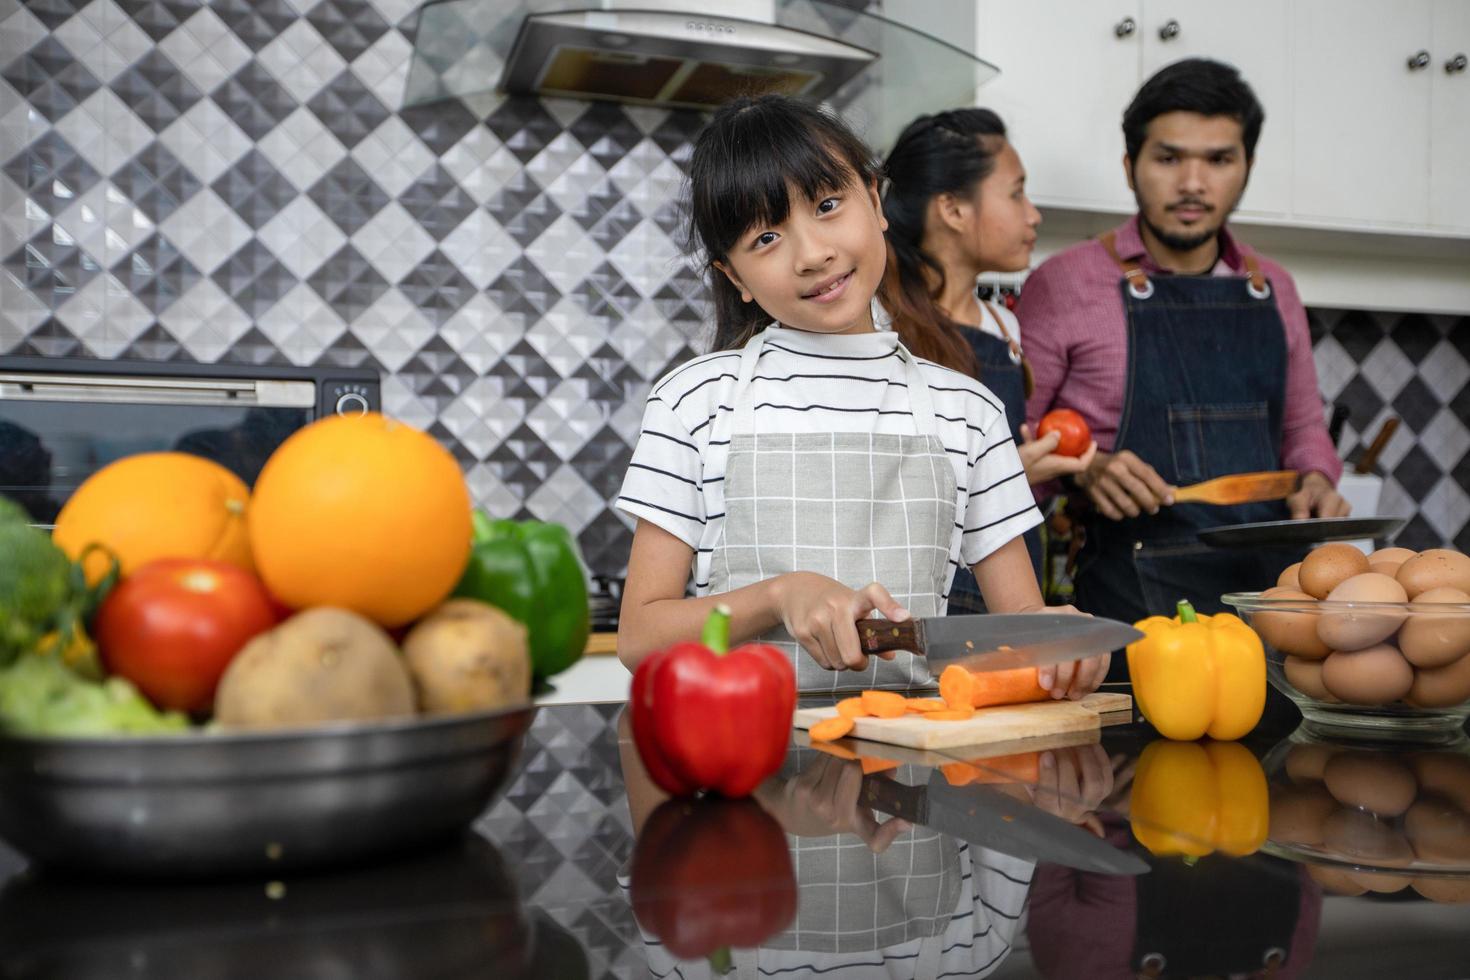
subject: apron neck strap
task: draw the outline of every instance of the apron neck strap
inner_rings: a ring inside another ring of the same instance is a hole
[[[1253,298],[1264,299],[1270,297],[1270,287],[1266,280],[1257,256],[1252,252],[1243,248],[1239,250],[1247,273],[1248,283],[1248,290]]]
[[[1116,247],[1116,233],[1108,230],[1097,239],[1127,280],[1130,293],[1135,299],[1145,299],[1152,295],[1153,288],[1140,264],[1135,259],[1123,260]]]
[[[765,329],[750,340],[741,351],[741,361],[732,395],[732,411],[730,417],[730,434],[754,432],[754,406],[751,391],[758,360],[765,342],[778,327],[773,326]],[[937,424],[930,390],[922,375],[916,357],[899,340],[895,347],[904,363],[911,410],[916,431],[920,435],[937,435]],[[719,424],[717,419],[712,437],[718,432]]]

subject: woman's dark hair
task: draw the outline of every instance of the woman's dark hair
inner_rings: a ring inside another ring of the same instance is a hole
[[[880,174],[870,151],[843,121],[810,103],[779,94],[737,98],[718,109],[695,141],[690,168],[691,198],[690,248],[704,251],[716,314],[715,351],[738,348],[775,319],[754,302],[747,303],[714,262],[726,260],[729,251],[752,226],[780,224],[790,212],[789,185],[811,198],[839,189],[856,180],[867,186]]]
[[[1240,123],[1247,162],[1252,161],[1264,119],[1264,110],[1253,91],[1234,66],[1208,59],[1190,58],[1168,65],[1147,80],[1124,112],[1122,125],[1128,159],[1136,162],[1146,137],[1147,127],[1153,119],[1168,112],[1185,111],[1207,116],[1228,116]]]
[[[945,285],[945,273],[939,262],[921,249],[930,200],[943,193],[967,197],[994,170],[996,153],[1007,134],[1003,123],[993,111],[981,108],[962,108],[916,118],[902,131],[885,163],[888,184],[883,199],[889,259],[879,298],[893,318],[893,327],[914,354],[972,375],[977,370],[973,352],[958,326],[936,305]]]

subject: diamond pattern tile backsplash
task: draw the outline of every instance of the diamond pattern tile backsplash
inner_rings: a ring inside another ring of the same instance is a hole
[[[679,198],[690,142],[702,122],[696,114],[564,101],[485,96],[399,111],[416,15],[406,0],[80,0],[64,3],[0,0],[0,352],[248,363],[368,365],[383,372],[385,410],[430,431],[460,459],[477,501],[498,513],[560,521],[576,530],[593,572],[618,573],[625,563],[631,531],[611,507],[651,380],[700,349],[707,307],[702,285],[684,258]],[[1353,410],[1340,449],[1355,456],[1390,413],[1405,423],[1384,453],[1384,512],[1412,517],[1398,543],[1417,548],[1448,543],[1470,551],[1470,318],[1312,310],[1317,361],[1325,396]]]

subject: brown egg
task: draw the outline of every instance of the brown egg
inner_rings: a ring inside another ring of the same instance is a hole
[[[1300,592],[1301,586],[1298,575],[1302,565],[1300,561],[1287,567],[1279,576],[1277,582],[1277,587]]]
[[[1415,669],[1411,687],[1405,698],[1410,704],[1425,708],[1442,708],[1460,704],[1470,698],[1470,656],[1463,656],[1457,660],[1443,667]]]
[[[1404,873],[1349,871],[1345,873],[1348,878],[1368,890],[1380,893],[1393,893],[1401,891],[1408,887],[1414,879],[1409,875]]]
[[[1321,843],[1324,823],[1327,817],[1337,809],[1338,802],[1319,785],[1273,787],[1270,798],[1269,837],[1279,842],[1315,846]]]
[[[1322,781],[1327,761],[1340,750],[1320,744],[1297,744],[1290,747],[1286,755],[1285,769],[1289,778],[1296,784],[1309,784]]]
[[[1384,817],[1395,817],[1405,812],[1414,801],[1418,791],[1417,783],[1409,767],[1390,755],[1373,752],[1345,751],[1333,757],[1324,769],[1324,784],[1333,797],[1345,805],[1364,809]]]
[[[1395,547],[1390,547],[1377,550],[1368,555],[1370,570],[1377,571],[1381,570],[1377,566],[1390,566],[1395,570],[1408,560],[1417,556],[1418,553],[1410,549]],[[1394,575],[1394,571],[1390,571],[1386,574]]]
[[[1319,639],[1317,628],[1319,617],[1317,613],[1304,610],[1315,605],[1316,600],[1305,593],[1275,587],[1262,593],[1262,599],[1291,600],[1302,604],[1297,610],[1263,611],[1252,616],[1251,625],[1268,645],[1282,653],[1307,659],[1323,659],[1331,649]]]
[[[1416,753],[1410,758],[1410,765],[1421,788],[1427,793],[1437,794],[1453,801],[1462,810],[1470,814],[1470,758],[1454,751],[1436,751],[1429,750]]]
[[[1322,661],[1291,656],[1287,656],[1283,662],[1283,672],[1288,682],[1300,693],[1318,700],[1333,702],[1338,700],[1327,689],[1322,680]]]
[[[1470,875],[1447,875],[1445,876],[1421,876],[1413,880],[1413,888],[1423,897],[1437,903],[1456,904],[1470,902]]]
[[[1413,804],[1404,817],[1404,832],[1419,860],[1463,865],[1470,861],[1470,814],[1465,813],[1444,797],[1429,795]]]
[[[1361,650],[1384,641],[1395,633],[1406,616],[1406,612],[1398,609],[1351,609],[1342,611],[1324,611],[1318,623],[1318,635],[1325,644],[1335,650]],[[1391,577],[1366,571],[1342,582],[1328,594],[1328,601],[1346,603],[1405,603],[1407,599],[1403,587]]]
[[[1397,642],[1405,658],[1416,667],[1430,668],[1445,666],[1470,652],[1470,614],[1435,613],[1430,609],[1421,614],[1412,611],[1402,626]],[[1470,605],[1470,594],[1448,587],[1439,587],[1419,593],[1413,600],[1412,606],[1454,603]]]
[[[1371,866],[1393,868],[1406,866],[1414,860],[1414,853],[1405,837],[1389,823],[1361,810],[1343,808],[1329,815],[1323,823],[1323,848],[1340,858]]]
[[[1365,705],[1382,705],[1398,700],[1408,693],[1415,679],[1415,672],[1394,645],[1381,644],[1357,651],[1334,651],[1323,663],[1323,681],[1329,692],[1348,704]]]
[[[1398,570],[1396,577],[1411,599],[1423,592],[1436,588],[1447,587],[1470,593],[1470,557],[1455,551],[1444,549],[1430,549],[1403,563]]]
[[[1369,572],[1368,558],[1358,549],[1350,544],[1333,543],[1323,545],[1310,552],[1302,563],[1298,576],[1303,591],[1316,598],[1323,599],[1339,584],[1356,575]]]
[[[1322,886],[1324,890],[1333,895],[1352,896],[1362,895],[1368,889],[1353,879],[1347,871],[1330,865],[1306,865],[1308,874]]]

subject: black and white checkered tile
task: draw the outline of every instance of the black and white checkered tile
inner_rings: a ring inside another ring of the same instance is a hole
[[[626,558],[630,530],[608,506],[635,437],[648,384],[698,347],[707,308],[701,284],[683,256],[679,192],[698,115],[598,104],[485,96],[399,110],[412,51],[416,0],[0,0],[0,352],[277,364],[366,364],[384,372],[386,410],[431,431],[461,459],[477,500],[497,513],[555,520],[575,528],[594,571],[618,572]],[[1354,407],[1345,450],[1392,410],[1406,422],[1384,460],[1392,471],[1384,506],[1413,517],[1400,543],[1467,545],[1467,320],[1315,312],[1318,363],[1327,397]]]
[[[499,513],[556,520],[576,529],[591,567],[615,573],[625,560],[630,530],[609,508],[651,379],[691,354],[705,314],[698,281],[683,265],[677,197],[697,117],[601,105],[488,97],[399,111],[416,15],[414,0],[0,0],[0,352],[279,364],[331,363],[375,366],[385,374],[385,409],[433,432],[461,460],[479,501]]]
[[[1470,317],[1380,313],[1319,308],[1310,311],[1315,360],[1324,397],[1330,404],[1346,406],[1352,413],[1339,441],[1339,450],[1350,463],[1355,462],[1389,417],[1398,417],[1402,423],[1380,456],[1375,471],[1384,477],[1379,513],[1409,519],[1393,543],[1415,549],[1450,545],[1470,553]]]

